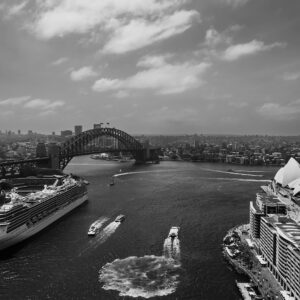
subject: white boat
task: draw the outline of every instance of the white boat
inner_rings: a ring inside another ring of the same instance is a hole
[[[60,185],[45,186],[43,190],[28,194],[24,196],[17,193],[13,189],[5,194],[5,203],[0,206],[0,251],[22,241],[37,233],[80,205],[88,199],[86,185],[80,180],[74,180],[70,176],[62,178],[62,184]],[[38,183],[43,179],[35,179]]]
[[[173,238],[178,238],[178,232],[180,228],[181,227],[172,226],[174,227],[171,227],[168,237]]]
[[[125,220],[125,216],[124,215],[120,215],[116,217],[115,222],[123,222]]]
[[[95,236],[96,235],[97,227],[92,224],[89,229],[87,234],[90,236]]]
[[[95,236],[99,231],[102,226],[103,222],[104,224],[103,220],[98,220],[94,222],[93,222],[90,227],[87,234],[90,236]]]

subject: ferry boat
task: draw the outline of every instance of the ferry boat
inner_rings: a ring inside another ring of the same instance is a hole
[[[89,235],[87,236],[95,236],[98,229],[94,224],[92,224],[89,229],[87,234]]]
[[[99,231],[103,223],[103,221],[100,221],[98,220],[93,223],[91,225],[89,229],[87,234],[89,235],[87,236],[95,236]]]
[[[15,179],[12,183],[14,187],[9,190],[0,190],[0,250],[10,247],[24,240],[37,233],[80,205],[88,200],[87,190],[86,185],[82,179],[78,177],[66,175],[57,176],[38,178],[23,178]]]
[[[168,237],[173,238],[171,239],[178,238],[178,232],[180,228],[181,227],[172,226],[174,227],[171,227]]]
[[[116,217],[115,222],[120,222],[120,223],[124,221],[125,220],[125,216],[124,215],[120,215]]]

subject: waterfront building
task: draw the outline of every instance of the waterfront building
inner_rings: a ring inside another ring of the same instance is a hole
[[[300,299],[300,287],[299,283],[300,277],[300,225],[293,221],[293,220],[282,215],[269,215],[271,216],[261,218],[261,238],[260,249],[264,258],[267,262],[269,268],[283,289],[290,292],[291,296],[298,300]]]
[[[287,187],[289,183],[290,183],[299,178],[300,178],[300,165],[294,158],[290,158],[290,159],[287,164],[283,167],[279,169],[274,178],[275,183],[279,186],[282,187]]]
[[[250,203],[250,211],[249,209],[250,215],[249,217],[250,221],[250,234],[253,240],[255,240],[258,245],[259,241],[260,235],[261,221],[261,217],[266,216],[270,214],[281,214],[286,215],[286,205],[280,201],[277,197],[268,195],[261,193],[256,193],[256,199],[255,204],[252,200]]]

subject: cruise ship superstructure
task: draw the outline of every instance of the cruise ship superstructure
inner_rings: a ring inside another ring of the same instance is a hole
[[[82,179],[76,177],[66,176],[54,176],[51,178],[25,178],[17,180],[13,183],[14,187],[7,191],[1,190],[0,193],[0,251],[22,241],[37,233],[75,208],[84,202],[88,199],[86,185]]]

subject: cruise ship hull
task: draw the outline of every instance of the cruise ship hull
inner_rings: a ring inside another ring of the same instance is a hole
[[[77,199],[69,204],[59,209],[50,215],[47,216],[38,222],[29,227],[25,224],[6,234],[0,237],[0,250],[3,250],[16,244],[21,242],[39,232],[77,207],[83,203],[88,200],[88,195],[85,193]]]

